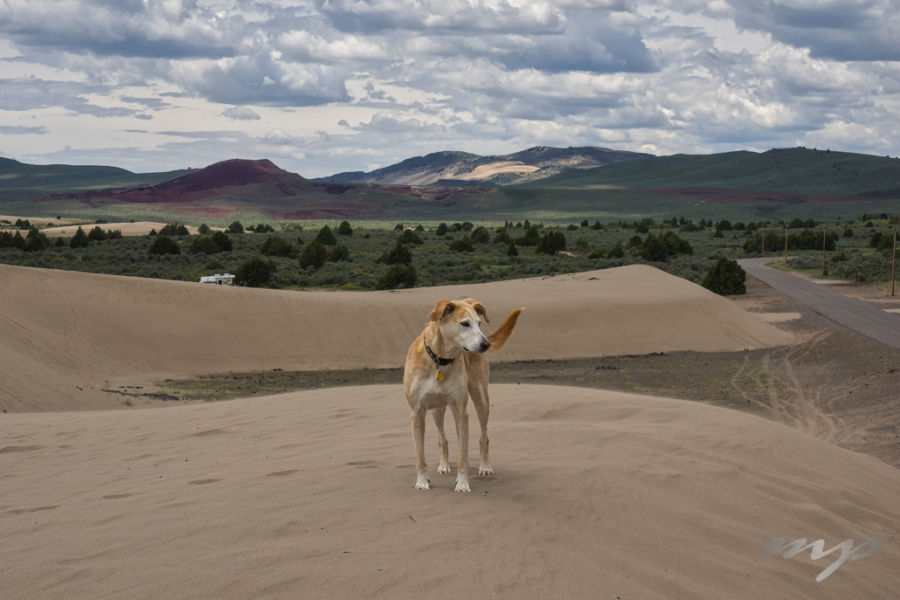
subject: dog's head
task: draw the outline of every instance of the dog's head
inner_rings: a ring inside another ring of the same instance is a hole
[[[484,305],[471,298],[460,300],[440,300],[430,314],[431,321],[437,324],[444,339],[452,342],[461,347],[464,351],[480,353],[486,352],[491,346],[490,342],[481,330],[482,322],[489,322]]]

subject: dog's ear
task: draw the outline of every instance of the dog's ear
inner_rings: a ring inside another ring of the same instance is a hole
[[[446,300],[440,300],[430,314],[430,321],[438,321],[450,315],[456,309],[456,305],[452,301]]]
[[[479,302],[473,300],[473,307],[477,314],[483,318],[485,322],[490,322],[486,312],[486,308]]]

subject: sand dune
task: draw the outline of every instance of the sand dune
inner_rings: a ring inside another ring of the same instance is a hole
[[[484,302],[496,326],[513,307],[527,307],[511,342],[494,360],[513,360],[635,354],[674,350],[733,351],[788,343],[790,336],[725,299],[687,281],[643,265],[579,274],[484,284],[368,293],[314,291],[302,292],[249,289],[6,266],[0,264],[0,361],[4,366],[4,384],[0,390],[0,408],[10,411],[93,409],[121,406],[121,398],[100,390],[118,385],[143,385],[169,377],[254,369],[328,369],[401,366],[409,343],[419,333],[437,299],[473,296]]]
[[[898,528],[900,518],[900,472],[874,459],[841,449],[788,428],[741,413],[688,402],[575,388],[507,385],[494,387],[491,443],[497,476],[472,480],[472,495],[454,494],[452,475],[432,476],[432,491],[415,491],[408,411],[399,385],[319,390],[256,399],[149,410],[0,415],[0,574],[4,599],[199,598],[617,598],[625,599],[892,598],[900,587]],[[848,538],[856,544],[882,537],[884,545],[862,560],[848,560],[822,583],[814,579],[838,558],[835,554],[813,561],[808,551],[792,558],[762,557],[768,538],[824,538],[827,550]],[[436,463],[433,425],[426,433],[430,467]]]
[[[147,235],[153,230],[158,231],[167,224],[164,223],[145,221],[137,222],[119,222],[100,224],[99,226],[106,231],[119,230],[125,236],[136,236]],[[67,225],[69,226],[52,227],[42,230],[47,236],[52,238],[59,237],[70,237],[75,234],[79,225]],[[96,224],[86,224],[81,226],[86,233],[98,225]],[[197,234],[197,227],[191,226],[186,226],[188,230],[191,234]]]
[[[177,375],[242,369],[398,366],[436,299],[475,296],[485,303],[496,325],[516,305],[528,307],[500,359],[552,358],[678,350],[738,350],[790,342],[790,337],[729,301],[650,267],[629,267],[591,273],[468,286],[377,293],[279,292],[0,266],[0,407],[0,470],[0,582],[3,600],[129,598],[485,598],[751,599],[762,598],[890,598],[900,586],[900,472],[876,460],[753,416],[692,402],[569,387],[502,385],[492,386],[491,447],[496,477],[472,479],[472,495],[454,494],[452,476],[432,476],[433,490],[416,492],[408,411],[400,385],[344,387],[225,402],[143,410],[84,410],[122,405],[102,388]],[[877,537],[884,544],[860,560],[847,560],[821,583],[815,579],[839,559],[839,551],[813,561],[809,550],[791,558],[762,556],[769,538],[823,540],[827,550],[849,539],[853,548]],[[427,459],[436,465],[435,433],[427,425]],[[459,450],[451,438],[451,462]]]

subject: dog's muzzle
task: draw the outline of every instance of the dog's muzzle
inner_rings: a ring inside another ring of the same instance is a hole
[[[464,347],[464,350],[477,353],[483,353],[487,351],[491,347],[491,343],[487,339],[483,339],[480,343],[476,348],[470,349]]]

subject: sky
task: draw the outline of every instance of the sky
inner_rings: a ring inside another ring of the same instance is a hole
[[[534,146],[597,146],[663,155],[803,146],[890,156],[900,154],[900,0],[308,0],[287,1],[217,0],[0,0],[0,156],[29,163],[103,164],[143,172],[198,168],[229,158],[266,159],[308,178],[385,166],[413,156],[443,150],[502,155]]]

